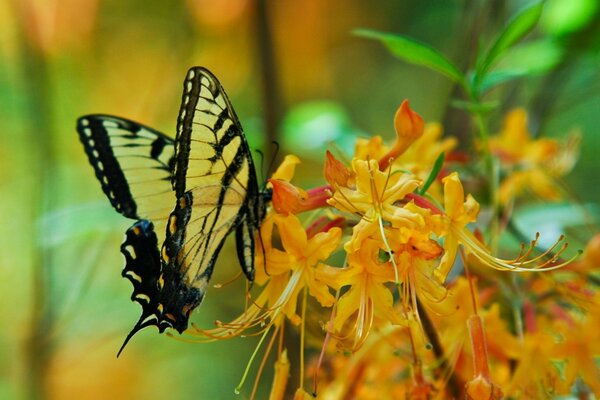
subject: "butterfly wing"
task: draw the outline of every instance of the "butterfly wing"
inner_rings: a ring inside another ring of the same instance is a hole
[[[161,254],[168,271],[178,271],[185,289],[190,292],[190,308],[196,307],[201,301],[211,276],[217,258],[226,237],[230,232],[253,214],[250,206],[251,200],[258,196],[258,186],[250,151],[237,117],[222,87],[215,76],[204,68],[195,67],[190,69],[184,82],[184,90],[178,122],[173,179],[173,187],[179,200],[168,220],[166,238]],[[253,279],[253,259],[246,250],[242,266],[248,277]],[[252,231],[251,239],[244,233],[245,246],[249,245],[249,240],[254,240]]]
[[[93,114],[80,117],[77,122],[77,129],[79,136],[104,193],[117,211],[126,217],[134,219],[146,218],[153,221],[157,226],[157,232],[164,232],[164,225],[176,199],[171,186],[171,173],[174,160],[174,143],[173,139],[151,128],[127,119],[108,115]]]

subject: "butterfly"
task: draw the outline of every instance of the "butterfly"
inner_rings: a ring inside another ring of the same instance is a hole
[[[215,76],[203,67],[191,67],[183,83],[183,92],[175,139],[149,127],[127,119],[109,115],[93,114],[80,117],[77,122],[79,137],[103,191],[116,211],[136,221],[127,231],[120,250],[126,259],[122,275],[133,283],[132,300],[142,304],[142,314],[119,350],[118,356],[131,338],[143,328],[156,325],[160,333],[170,327],[181,333],[187,328],[190,314],[202,302],[218,256],[227,236],[235,230],[237,255],[243,271],[250,282],[254,279],[255,234],[259,229],[271,196],[270,191],[259,189],[251,153],[241,125],[223,88]]]

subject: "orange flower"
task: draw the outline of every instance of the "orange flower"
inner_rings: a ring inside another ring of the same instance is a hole
[[[328,185],[312,189],[308,191],[303,190],[284,180],[269,179],[268,182],[273,186],[272,203],[273,207],[277,213],[284,214],[295,214],[327,206],[327,201],[330,197],[331,190]]]
[[[345,165],[334,156],[331,152],[327,151],[324,169],[324,176],[327,182],[334,188],[340,186],[345,187],[349,186],[349,181],[353,174]]]

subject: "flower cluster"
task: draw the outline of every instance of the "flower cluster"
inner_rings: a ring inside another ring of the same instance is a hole
[[[269,182],[273,190],[273,202],[257,237],[256,278],[259,294],[249,293],[249,305],[237,319],[206,330],[195,326],[187,332],[203,340],[223,339],[246,335],[261,335],[259,347],[270,337],[260,371],[276,342],[278,351],[271,399],[295,393],[296,398],[319,394],[319,398],[450,398],[497,399],[505,394],[538,396],[541,392],[564,393],[579,379],[594,390],[600,386],[598,373],[578,373],[572,364],[558,364],[573,350],[582,358],[577,361],[593,370],[593,354],[599,354],[600,347],[589,336],[600,315],[584,313],[586,306],[598,300],[598,294],[587,287],[587,269],[560,257],[567,247],[561,236],[551,248],[539,252],[537,237],[513,259],[500,259],[487,248],[483,234],[471,227],[477,221],[481,205],[466,191],[457,172],[452,172],[448,160],[456,145],[455,139],[441,139],[441,126],[425,123],[404,101],[393,118],[397,139],[390,147],[379,137],[358,140],[352,159],[326,152],[322,186],[306,190],[292,183],[299,158],[288,155]],[[510,113],[505,131],[489,142],[493,153],[504,154],[506,171],[535,152],[536,158],[520,171],[529,177],[516,179],[509,171],[502,185],[503,201],[508,202],[516,195],[542,172],[552,172],[542,165],[556,164],[553,177],[569,170],[566,153],[547,150],[557,148],[551,140],[533,141],[523,136],[523,111]],[[290,360],[283,336],[286,325],[299,328],[299,382],[289,383]],[[531,149],[509,154],[516,131]],[[558,273],[531,273],[558,269],[579,279],[561,287]],[[313,376],[313,389],[306,389],[305,374]],[[546,365],[531,367],[543,353]],[[578,335],[567,335],[567,330],[579,326]],[[513,313],[510,321],[501,313]],[[498,271],[521,272],[507,275]]]

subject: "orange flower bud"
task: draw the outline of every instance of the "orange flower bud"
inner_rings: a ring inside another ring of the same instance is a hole
[[[271,391],[269,399],[283,399],[285,396],[285,391],[287,384],[289,373],[290,368],[290,364],[289,360],[287,356],[287,352],[285,349],[280,355],[278,359],[275,364],[275,374]]]
[[[422,136],[424,129],[424,122],[421,116],[410,108],[408,100],[404,100],[396,112],[394,119],[394,125],[396,132],[397,138],[396,142],[390,151],[380,159],[379,164],[380,170],[385,170],[393,159],[398,157],[405,152],[408,147],[417,139]]]
[[[421,116],[410,108],[408,100],[404,100],[401,104],[396,112],[394,119],[394,125],[398,138],[410,137],[414,140],[420,137],[424,131],[424,122]]]
[[[268,179],[269,183],[273,185],[272,204],[276,212],[282,214],[296,213],[300,206],[301,202],[305,200],[308,196],[305,191],[284,180],[272,179]]]
[[[466,398],[472,400],[495,400],[503,398],[503,394],[500,388],[491,381],[489,374],[487,347],[483,322],[482,318],[478,315],[471,315],[467,321],[473,354],[473,358],[474,378],[466,383]]]
[[[500,388],[496,386],[487,379],[481,376],[477,376],[471,380],[465,385],[466,393],[466,398],[470,400],[498,400],[503,398],[503,394]]]
[[[352,177],[352,172],[340,161],[334,156],[331,152],[327,151],[324,169],[324,175],[327,182],[334,188],[339,186],[346,187],[348,186],[348,180]]]
[[[286,181],[275,179],[269,179],[268,181],[273,187],[272,203],[276,212],[280,214],[294,214],[318,208],[327,206],[327,200],[331,195],[331,189],[328,185],[312,189],[307,192],[302,189],[297,187]]]

